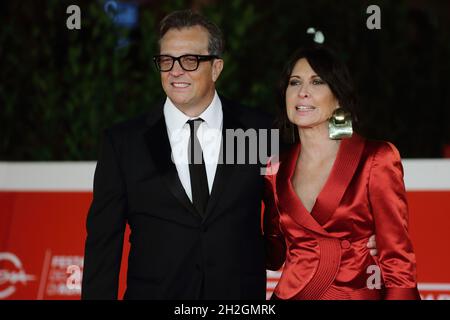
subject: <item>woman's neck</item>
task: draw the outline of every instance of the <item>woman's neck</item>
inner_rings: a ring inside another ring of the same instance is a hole
[[[327,159],[330,157],[335,157],[337,153],[339,148],[340,142],[339,140],[331,140],[329,137],[328,125],[325,123],[321,125],[310,128],[298,128],[299,134],[300,139],[302,148],[300,157],[304,160],[322,160]]]

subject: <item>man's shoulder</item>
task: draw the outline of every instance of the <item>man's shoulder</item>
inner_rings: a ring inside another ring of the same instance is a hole
[[[133,117],[126,120],[120,121],[112,125],[106,129],[106,132],[115,136],[127,136],[135,134],[139,134],[148,129],[149,124],[154,122],[154,120],[162,116],[162,103],[159,103],[154,106],[148,111],[139,115]]]

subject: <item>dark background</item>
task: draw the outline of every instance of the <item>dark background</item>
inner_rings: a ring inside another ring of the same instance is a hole
[[[129,27],[114,23],[114,14],[104,11],[105,0],[84,1],[80,0],[15,1],[7,0],[0,3],[0,160],[96,160],[101,130],[114,123],[148,111],[157,101],[164,97],[159,78],[150,58],[157,53],[157,25],[161,18],[171,10],[194,8],[216,22],[223,31],[226,40],[225,67],[218,84],[219,92],[253,107],[273,113],[277,111],[275,91],[283,65],[296,48],[312,41],[306,30],[311,26],[325,33],[325,43],[334,46],[350,68],[358,90],[364,133],[369,138],[388,140],[396,144],[404,158],[427,158],[448,156],[450,140],[450,90],[447,79],[450,73],[450,1],[408,1],[404,0],[366,1],[362,0],[266,1],[247,0],[213,1],[122,1],[136,4],[139,10],[137,25]],[[81,30],[66,29],[66,7],[75,3],[81,7]],[[371,3],[381,7],[381,30],[368,30],[366,9]]]

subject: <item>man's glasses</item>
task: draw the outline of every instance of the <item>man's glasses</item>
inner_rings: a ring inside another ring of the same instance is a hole
[[[182,69],[186,71],[194,71],[198,69],[200,62],[205,61],[209,61],[215,59],[219,59],[219,57],[215,55],[193,55],[189,54],[187,55],[183,55],[178,57],[174,57],[167,55],[157,55],[152,58],[158,70],[162,72],[166,72],[171,71],[174,65],[175,61],[178,61]]]

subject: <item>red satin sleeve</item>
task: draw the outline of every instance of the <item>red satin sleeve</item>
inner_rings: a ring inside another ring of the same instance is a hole
[[[374,157],[369,180],[369,200],[372,208],[375,224],[379,264],[386,289],[385,299],[401,300],[406,299],[420,299],[417,289],[416,274],[416,261],[411,240],[408,231],[408,209],[405,188],[403,178],[403,169],[399,153],[395,146],[389,143],[381,143]]]
[[[286,246],[283,234],[280,229],[280,215],[278,210],[275,183],[275,172],[269,163],[267,174],[264,177],[264,204],[263,227],[266,255],[266,268],[270,270],[279,270],[282,266],[286,257]]]

